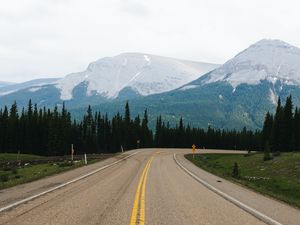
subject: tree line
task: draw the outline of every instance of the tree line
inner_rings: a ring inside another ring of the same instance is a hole
[[[60,110],[57,106],[52,109],[44,107],[39,109],[36,104],[34,106],[30,100],[26,109],[24,107],[19,113],[16,101],[9,109],[7,106],[0,110],[0,152],[14,153],[18,152],[50,156],[70,154],[71,143],[75,146],[75,154],[90,153],[111,153],[138,148],[162,147],[175,148],[190,148],[192,144],[196,144],[198,148],[245,150],[263,150],[266,145],[270,147],[272,151],[287,151],[300,150],[300,109],[296,108],[293,112],[292,98],[288,97],[284,106],[281,105],[281,100],[279,99],[275,115],[267,113],[262,131],[252,131],[245,128],[239,131],[235,130],[216,129],[209,126],[207,129],[195,128],[190,126],[189,124],[185,125],[182,118],[175,127],[171,127],[168,122],[162,121],[161,116],[157,117],[154,133],[148,126],[149,122],[147,109],[145,109],[143,116],[138,115],[132,119],[128,102],[126,104],[124,113],[118,113],[111,118],[106,114],[101,114],[101,112],[93,112],[90,105],[81,121],[73,120],[71,114],[63,104]]]
[[[256,131],[254,132],[245,128],[240,131],[234,130],[216,129],[209,126],[206,130],[199,128],[193,128],[189,125],[185,126],[181,117],[179,123],[176,127],[170,127],[169,123],[162,122],[161,115],[157,119],[156,126],[154,142],[156,147],[181,148],[190,148],[193,143],[199,148],[217,149],[246,150],[258,150],[260,147],[260,131]]]
[[[268,112],[266,115],[263,127],[262,134],[262,143],[264,144],[264,148],[273,152],[296,151],[300,151],[300,110],[297,106],[294,111],[293,108],[292,96],[287,97],[285,105],[283,106],[279,97],[278,101],[276,111],[274,115]]]
[[[61,111],[56,107],[52,110],[45,108],[38,109],[37,104],[33,105],[30,99],[27,109],[22,109],[20,114],[18,109],[16,101],[9,110],[6,106],[0,110],[0,152],[13,153],[18,152],[50,156],[70,154],[71,144],[74,144],[75,154],[90,153],[110,153],[119,152],[122,148],[125,150],[141,147],[153,146],[153,136],[152,132],[148,127],[148,114],[146,109],[143,118],[138,116],[131,120],[129,107],[128,103],[126,104],[124,117],[117,113],[113,118],[109,119],[107,114],[103,115],[99,112],[93,113],[91,107],[89,106],[86,113],[81,121],[72,120],[71,115],[63,104]]]

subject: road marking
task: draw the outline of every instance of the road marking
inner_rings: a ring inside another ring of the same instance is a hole
[[[11,204],[4,207],[0,208],[0,213],[7,210],[22,204],[37,198],[42,196],[59,189],[76,182],[86,178],[90,176],[103,170],[113,166],[135,155],[139,153],[139,151],[136,152],[131,154],[127,156],[112,163],[95,170],[72,180],[57,186],[40,193],[29,197]]]
[[[151,160],[151,158],[147,163],[142,173],[142,175],[139,182],[136,193],[133,207],[132,212],[130,225],[136,225],[137,220],[137,216],[139,209],[139,204],[140,192],[141,188],[146,172],[146,171]]]
[[[179,162],[176,157],[176,152],[173,156],[174,160],[177,164],[180,167],[192,177],[197,181],[206,187],[210,190],[214,192],[222,197],[228,201],[232,203],[250,214],[269,225],[282,225],[282,224],[264,214],[241,202],[233,197],[225,193],[213,186],[208,183],[191,172],[180,163]]]
[[[135,225],[139,224],[140,225],[144,225],[145,223],[145,201],[146,185],[148,174],[151,164],[156,154],[158,154],[158,152],[156,152],[148,161],[143,171],[140,179],[138,185],[135,196],[134,204],[133,206],[132,213],[130,221],[130,225]]]

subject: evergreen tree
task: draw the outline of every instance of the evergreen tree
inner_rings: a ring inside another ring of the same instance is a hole
[[[273,122],[273,116],[268,112],[267,112],[264,123],[262,133],[262,143],[270,142],[271,132],[272,134]]]

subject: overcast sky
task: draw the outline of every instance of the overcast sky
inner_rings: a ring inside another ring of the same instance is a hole
[[[298,0],[274,1],[270,0],[139,0],[10,0],[0,0],[0,80],[18,82],[41,77],[59,77],[70,73],[84,70],[90,62],[106,56],[113,56],[123,52],[141,52],[191,60],[218,63],[223,63],[258,40],[265,38],[280,39],[300,47],[300,4]]]

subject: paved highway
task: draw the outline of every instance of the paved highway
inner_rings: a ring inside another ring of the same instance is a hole
[[[260,220],[207,188],[194,179],[175,163],[173,157],[174,153],[178,153],[178,160],[190,169],[210,182],[216,182],[217,178],[195,167],[183,158],[181,153],[189,150],[175,150],[153,149],[151,150],[144,150],[110,167],[100,171],[88,177],[8,210],[0,213],[0,224],[23,225],[21,224],[32,225],[49,224],[58,225],[93,224],[114,225],[131,225],[142,224],[157,225],[199,225],[210,224],[221,225],[232,224],[242,225],[266,224]],[[2,191],[0,195],[0,208],[14,202],[39,193],[76,177],[87,173],[119,159],[110,159],[105,161],[39,181]],[[236,196],[241,200],[251,205],[256,197],[258,201],[266,199],[267,203],[273,204],[261,208],[281,207],[292,215],[285,213],[279,216],[268,212],[262,212],[283,224],[285,220],[284,216],[295,216],[287,224],[299,224],[299,211],[284,204],[251,192],[249,200]],[[250,191],[228,182],[228,185],[233,185],[237,190]],[[227,185],[225,180],[222,185]]]

